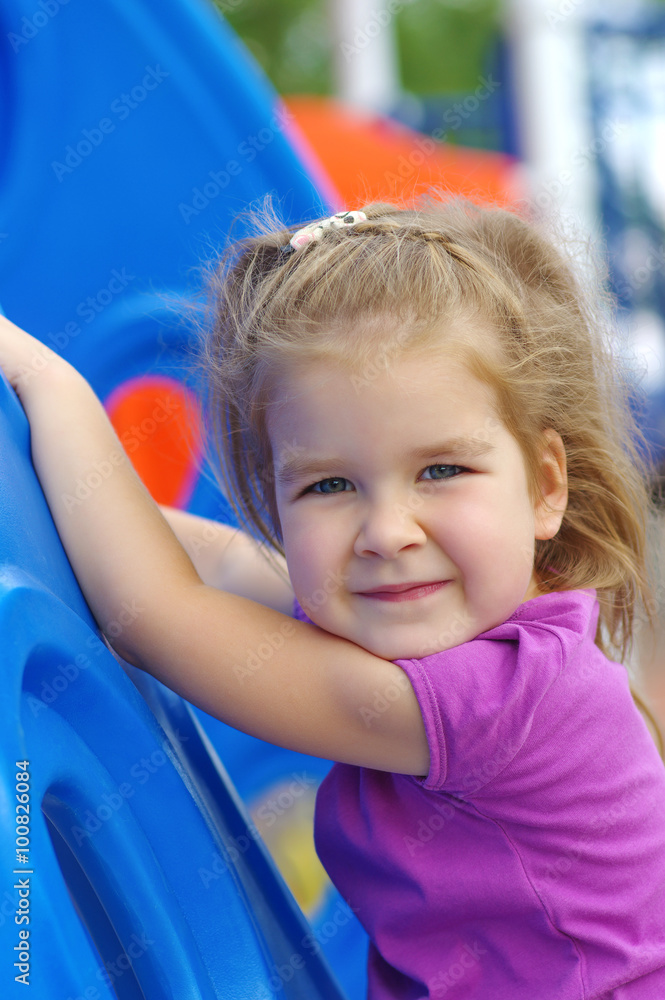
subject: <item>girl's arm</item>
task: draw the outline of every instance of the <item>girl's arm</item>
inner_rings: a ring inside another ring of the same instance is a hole
[[[429,755],[422,718],[415,695],[402,669],[346,640],[247,599],[206,586],[127,458],[99,402],[88,384],[65,360],[0,316],[0,365],[17,391],[30,421],[33,460],[63,543],[91,610],[117,652],[131,663],[146,670],[187,699],[231,725],[276,744],[335,760],[401,773],[425,775],[429,768]],[[383,695],[398,686],[402,695],[389,704]],[[96,482],[84,498],[78,484]],[[388,705],[385,711],[374,710],[375,704]]]
[[[288,615],[292,613],[294,596],[285,561],[278,553],[271,553],[271,563],[259,544],[242,530],[174,508],[160,505],[162,513],[190,558],[201,580],[212,587],[251,599]]]

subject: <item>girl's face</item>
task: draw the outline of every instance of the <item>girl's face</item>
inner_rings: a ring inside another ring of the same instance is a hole
[[[533,567],[535,538],[554,536],[562,518],[530,499],[525,463],[519,445],[497,417],[492,390],[472,376],[449,352],[427,358],[406,355],[381,371],[353,377],[348,372],[315,364],[280,386],[279,401],[271,409],[268,426],[275,463],[276,498],[288,568],[296,596],[313,623],[386,659],[418,657],[460,644],[506,620],[522,602],[539,594]],[[546,487],[560,468],[549,453]]]

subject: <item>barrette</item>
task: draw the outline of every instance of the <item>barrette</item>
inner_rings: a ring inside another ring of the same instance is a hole
[[[288,253],[300,248],[312,242],[320,240],[325,230],[330,228],[335,229],[356,224],[367,219],[366,213],[359,211],[345,211],[336,213],[324,220],[308,224],[295,232],[287,245],[283,250]]]

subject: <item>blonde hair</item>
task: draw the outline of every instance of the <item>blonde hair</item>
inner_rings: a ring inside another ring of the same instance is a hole
[[[209,277],[212,311],[202,358],[206,373],[212,436],[221,457],[222,483],[242,524],[281,553],[281,534],[274,496],[273,457],[265,422],[273,388],[281,377],[316,359],[348,366],[360,380],[381,360],[442,341],[446,322],[467,316],[485,318],[497,332],[501,351],[482,351],[460,344],[470,371],[496,390],[500,417],[522,447],[535,498],[541,431],[551,427],[561,435],[567,454],[569,499],[560,530],[552,540],[536,541],[535,568],[543,592],[594,587],[601,603],[597,645],[624,656],[632,638],[637,605],[649,618],[646,528],[650,510],[647,462],[634,419],[631,381],[612,349],[605,300],[581,282],[571,261],[531,223],[507,211],[452,199],[409,210],[376,203],[364,208],[368,220],[342,229],[327,229],[320,240],[292,252],[285,250],[293,230],[281,225],[268,205],[260,218],[257,235],[241,240],[212,268]]]

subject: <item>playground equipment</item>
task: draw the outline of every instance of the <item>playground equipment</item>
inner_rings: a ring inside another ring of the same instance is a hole
[[[101,639],[72,574],[29,460],[28,421],[4,379],[0,388],[1,523],[0,628],[3,639],[3,688],[1,728],[3,893],[0,904],[2,996],[11,996],[27,983],[38,998],[240,997],[264,1000],[283,991],[287,997],[344,999],[319,955],[315,937],[277,873],[194,714],[182,700],[149,677],[133,671],[136,688]],[[123,614],[132,615],[130,602],[112,627],[122,630]]]
[[[23,965],[36,998],[161,996],[316,997],[342,997],[321,955],[334,953],[349,995],[363,996],[365,934],[328,882],[309,892],[313,926],[307,925],[270,859],[214,750],[235,768],[244,799],[256,803],[305,769],[310,785],[319,782],[330,763],[280,751],[213,721],[131,669],[132,682],[100,639],[65,557],[30,463],[27,422],[11,389],[0,386],[0,629],[3,669],[0,837],[6,863],[0,893],[2,996],[23,988]],[[189,300],[199,259],[223,244],[235,214],[268,190],[278,195],[286,218],[294,221],[329,211],[335,193],[295,151],[291,120],[244,51],[207,0],[100,0],[95,4],[0,0],[0,150],[0,299],[8,315],[78,367],[108,406],[119,433],[158,453],[161,479],[144,455],[142,473],[158,499],[233,523],[231,511],[196,465],[196,435],[188,432],[188,404],[197,386],[186,374],[191,332],[172,304]]]

